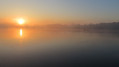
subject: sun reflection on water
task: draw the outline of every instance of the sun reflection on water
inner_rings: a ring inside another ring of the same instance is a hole
[[[20,34],[21,38],[23,34],[22,32],[22,29],[20,29]]]

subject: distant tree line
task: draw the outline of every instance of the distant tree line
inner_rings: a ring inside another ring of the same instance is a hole
[[[91,24],[87,24],[83,25],[77,24],[54,24],[42,25],[38,26],[40,25],[31,26],[27,26],[27,25],[22,27],[22,28],[33,28],[44,29],[77,29],[90,30],[119,30],[119,22],[113,22],[111,23],[105,23]],[[11,27],[15,28],[13,27],[17,28],[21,28],[21,27],[22,26],[14,26],[10,25],[0,24],[0,28],[11,28]]]
[[[110,23],[103,23],[95,24],[83,25],[78,24],[80,25],[76,25],[72,26],[76,29],[104,29],[115,30],[119,30],[119,22],[114,22]]]
[[[45,29],[46,27],[50,29],[78,29],[91,30],[96,30],[96,29],[100,30],[104,29],[102,30],[119,30],[119,22],[113,22],[111,23],[106,23],[92,24],[84,24],[86,25],[74,24],[67,25],[57,24],[52,24],[44,26]]]

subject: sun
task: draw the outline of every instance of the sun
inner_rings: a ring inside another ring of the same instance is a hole
[[[21,18],[17,20],[19,22],[17,23],[21,25],[24,24],[25,20]]]

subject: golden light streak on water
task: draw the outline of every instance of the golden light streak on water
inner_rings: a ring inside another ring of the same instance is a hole
[[[22,29],[20,29],[20,34],[21,38],[23,34],[22,32]]]

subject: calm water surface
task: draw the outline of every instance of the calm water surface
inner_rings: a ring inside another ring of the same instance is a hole
[[[119,33],[108,33],[104,32],[100,33],[92,32],[87,32],[69,31],[58,31],[48,30],[30,29],[0,29],[0,65],[4,67],[4,66],[8,67],[9,66],[20,66],[24,67],[29,66],[35,67],[33,66],[51,66],[49,65],[58,66],[72,66],[88,65],[86,66],[93,65],[101,65],[105,66],[106,65],[110,65],[115,66],[113,65],[118,65],[119,61]]]

